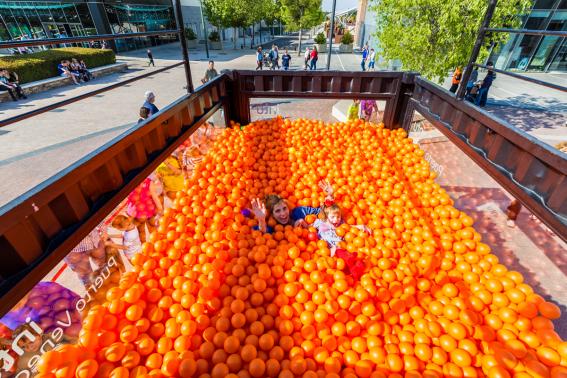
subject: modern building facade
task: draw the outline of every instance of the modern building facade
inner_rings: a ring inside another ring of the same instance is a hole
[[[554,71],[567,72],[567,38],[552,36],[538,36],[519,34],[511,34],[507,42],[502,44],[493,46],[488,61],[494,62],[496,68],[507,70],[530,71],[549,72]],[[521,29],[550,30],[567,31],[567,0],[535,0],[531,10],[528,15],[522,17]],[[375,40],[376,22],[377,17],[371,9],[375,2],[364,0],[359,0],[358,12],[355,33],[355,46],[360,46],[367,42],[372,46],[379,45],[379,41]]]
[[[567,72],[567,41],[566,37],[546,36],[539,36],[519,34],[512,34],[506,43],[493,48],[489,60],[494,62],[496,68],[508,70],[531,71],[558,71]],[[536,0],[528,15],[522,18],[522,29],[567,31],[567,0]]]
[[[6,41],[13,40],[49,38],[59,38],[103,34],[114,34],[166,30],[175,28],[175,21],[172,0],[113,0],[93,1],[87,0],[31,1],[13,0],[11,1],[0,1],[0,40]],[[176,40],[176,36],[166,36],[117,40],[112,46],[118,51],[132,50],[169,42]]]

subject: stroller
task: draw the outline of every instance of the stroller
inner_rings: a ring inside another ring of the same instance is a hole
[[[473,103],[477,103],[478,98],[480,91],[480,89],[482,84],[482,80],[474,82],[469,82],[466,88],[465,99]]]
[[[269,52],[263,52],[263,58],[262,63],[263,67],[267,68],[271,68],[272,64],[272,60],[271,60]]]

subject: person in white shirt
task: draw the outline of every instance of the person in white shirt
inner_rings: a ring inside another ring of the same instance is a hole
[[[304,61],[305,65],[304,64],[304,69],[307,70],[309,66],[310,57],[311,55],[310,49],[308,46],[305,51],[304,57]]]
[[[376,53],[374,49],[372,48],[370,51],[370,53],[368,59],[369,60],[368,67],[368,71],[374,71],[375,69],[375,63]]]
[[[133,218],[125,215],[117,215],[112,222],[112,227],[122,232],[122,246],[115,246],[119,249],[122,250],[129,261],[131,261],[134,256],[137,252],[141,250],[142,245],[139,232],[133,220]]]

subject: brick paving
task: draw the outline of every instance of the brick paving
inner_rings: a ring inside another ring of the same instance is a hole
[[[513,197],[459,149],[439,132],[432,138],[430,133],[427,138],[421,140],[419,134],[424,132],[409,133],[416,140],[439,175],[437,181],[454,199],[456,207],[465,212],[475,219],[475,228],[483,235],[483,241],[491,247],[494,254],[499,257],[501,263],[510,269],[522,273],[526,283],[532,286],[537,293],[559,305],[562,309],[562,317],[555,322],[557,331],[563,338],[567,338],[567,244],[551,232],[540,222],[532,218],[530,212],[523,207],[513,228],[507,225],[506,209]]]

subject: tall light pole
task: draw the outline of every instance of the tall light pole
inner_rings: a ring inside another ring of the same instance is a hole
[[[203,28],[204,40],[205,44],[206,52],[207,59],[209,59],[208,39],[206,26],[203,11],[203,5],[202,0],[200,0],[200,12]]]
[[[181,0],[175,0],[175,14],[178,30],[182,52],[183,61],[184,63],[185,73],[187,85],[187,89],[188,93],[192,93],[194,90],[192,80],[188,51],[185,31],[184,26],[182,13]]]
[[[332,47],[334,28],[335,15],[336,7],[336,0],[333,0],[332,13],[332,14],[329,33],[329,45],[327,57],[327,70],[330,70],[330,66],[332,51]]]

